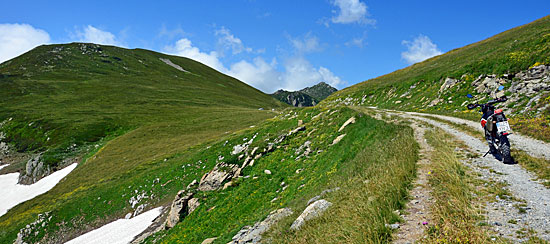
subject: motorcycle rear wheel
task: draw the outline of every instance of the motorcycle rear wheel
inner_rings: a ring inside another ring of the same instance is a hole
[[[511,157],[510,145],[509,141],[506,136],[502,136],[501,138],[499,150],[502,156],[503,163],[508,164],[513,164],[514,162],[512,156]]]

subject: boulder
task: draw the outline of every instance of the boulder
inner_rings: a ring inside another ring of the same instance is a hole
[[[323,199],[314,202],[307,207],[306,208],[299,217],[295,220],[291,226],[291,230],[296,230],[300,229],[303,224],[307,221],[317,217],[323,212],[327,210],[327,209],[333,204]]]
[[[210,244],[214,242],[217,238],[218,237],[213,237],[215,238],[209,238],[204,240],[201,244]]]
[[[346,134],[343,134],[339,136],[334,139],[331,145],[334,145],[338,143],[344,138]]]
[[[221,162],[216,165],[213,170],[205,174],[201,179],[199,185],[198,190],[203,191],[213,191],[219,189],[225,181],[232,178],[239,170],[239,166],[235,164],[228,164]]]
[[[355,117],[353,117],[349,118],[339,129],[338,132],[341,132],[347,125],[355,123],[356,121]]]
[[[289,135],[289,136],[294,134],[300,131],[304,131],[306,129],[305,126],[301,126],[299,127],[294,129],[290,131],[288,135]]]
[[[20,174],[18,183],[28,185],[32,184],[36,182],[42,178],[52,173],[50,168],[48,165],[46,168],[41,160],[41,154],[39,154],[32,157],[27,161],[25,170],[24,174]]]
[[[187,184],[189,185],[185,188],[189,190],[190,189],[194,187],[198,184],[197,180],[193,180],[190,184]]]
[[[256,243],[260,243],[262,237],[261,235],[267,231],[274,224],[283,218],[289,216],[293,213],[291,209],[287,208],[282,208],[284,209],[279,209],[271,212],[263,221],[255,223],[253,226],[246,226],[241,229],[232,239],[228,244]]]
[[[195,198],[193,198],[188,201],[188,212],[189,214],[193,212],[194,210],[200,206],[200,204],[199,199]]]
[[[443,99],[435,98],[437,99],[432,100],[428,106],[428,107],[432,107],[437,105],[442,102],[443,102]]]
[[[311,203],[316,201],[320,199],[325,195],[332,192],[340,190],[340,187],[335,187],[335,188],[323,190],[320,194],[312,198],[305,204],[309,206]]]
[[[173,228],[176,224],[180,222],[180,219],[184,218],[189,212],[188,203],[194,194],[190,192],[186,192],[186,190],[180,190],[175,197],[174,201],[173,201],[167,218],[165,224],[165,228],[168,229]]]

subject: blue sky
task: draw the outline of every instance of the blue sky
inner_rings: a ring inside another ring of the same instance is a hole
[[[235,77],[265,92],[272,92],[280,88],[295,90],[324,81],[340,89],[396,70],[435,55],[479,41],[514,27],[528,23],[550,14],[548,0],[507,1],[369,1],[365,0],[265,1],[256,0],[176,1],[10,1],[2,0],[0,18],[0,62],[6,61],[42,43],[62,43],[81,41],[115,45],[130,48],[143,48],[196,59],[222,72]]]

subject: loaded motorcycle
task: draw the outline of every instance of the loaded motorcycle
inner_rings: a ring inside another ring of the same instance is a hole
[[[512,133],[509,131],[511,130],[507,119],[502,109],[496,109],[493,104],[506,101],[508,99],[504,96],[490,101],[484,104],[468,104],[466,108],[471,109],[479,107],[483,115],[481,119],[481,125],[484,129],[485,137],[489,145],[490,150],[485,155],[489,153],[493,154],[499,153],[501,157],[502,162],[506,164],[513,164],[514,162],[510,152],[510,144],[507,136]]]

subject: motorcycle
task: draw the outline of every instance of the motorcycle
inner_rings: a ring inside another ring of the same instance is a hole
[[[507,119],[502,109],[496,109],[493,104],[506,101],[507,99],[505,96],[500,98],[494,99],[484,104],[468,104],[467,108],[471,110],[480,107],[480,110],[483,114],[480,122],[482,127],[484,128],[485,137],[489,145],[490,150],[483,156],[485,156],[489,153],[494,154],[499,153],[501,157],[502,162],[506,164],[513,164],[514,162],[510,152],[510,143],[507,136],[511,134],[511,129]]]

